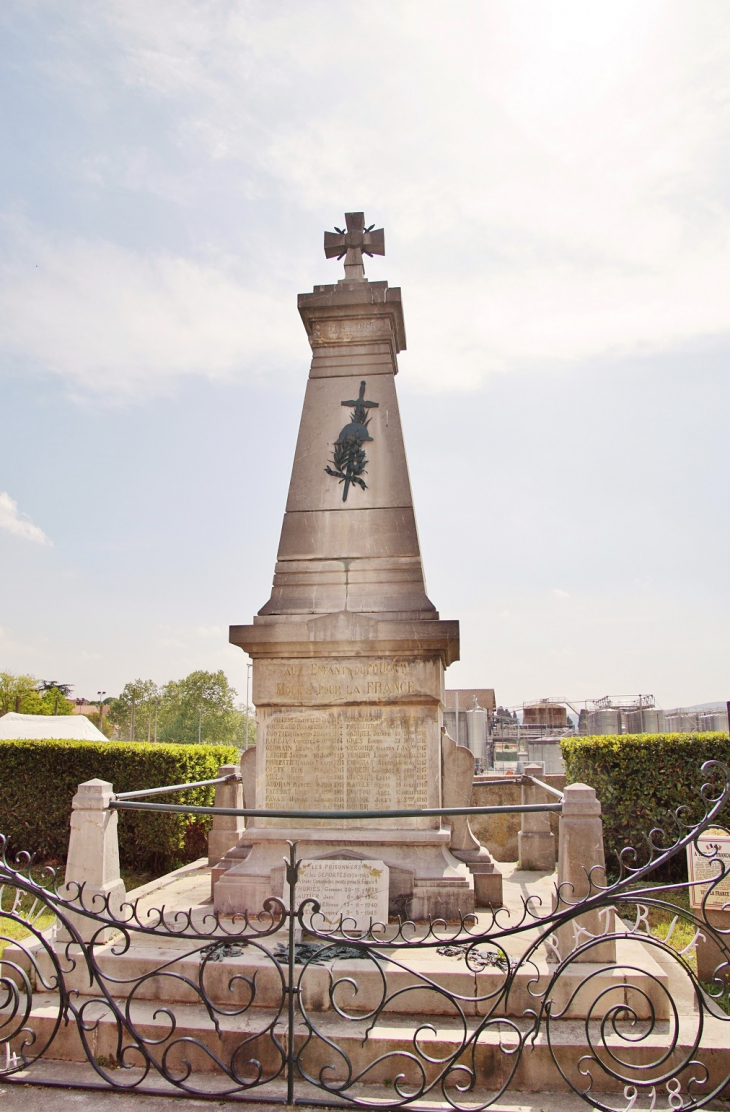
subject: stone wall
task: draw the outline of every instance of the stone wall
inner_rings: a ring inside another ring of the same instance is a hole
[[[475,835],[496,861],[512,862],[518,860],[518,842],[517,837],[521,823],[520,813],[472,816],[469,821]],[[501,777],[492,779],[481,777],[474,780],[471,801],[471,806],[492,806],[521,804],[521,786],[518,777]],[[566,787],[566,777],[559,775],[545,775],[544,782],[561,791]],[[557,839],[559,811],[550,813],[551,829]],[[545,802],[557,802],[557,798],[545,792]]]

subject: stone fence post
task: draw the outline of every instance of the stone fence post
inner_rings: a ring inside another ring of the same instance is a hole
[[[119,916],[122,904],[126,898],[125,886],[120,876],[118,837],[118,813],[108,808],[113,795],[113,784],[99,779],[92,779],[79,785],[72,802],[69,845],[65,875],[65,884],[61,895],[75,902],[77,890],[76,885],[84,885],[80,900],[84,907],[105,917],[112,915]],[[70,912],[68,916],[83,941],[89,941],[94,937],[99,941],[106,941],[116,933],[114,928],[99,928],[98,922],[81,914]],[[72,941],[71,934],[60,924],[56,938],[63,943]]]
[[[566,786],[559,826],[558,888],[559,893],[557,910],[565,910],[566,906],[577,903],[589,894],[591,869],[597,866],[592,874],[593,882],[605,886],[606,880],[601,806],[592,787],[579,783]],[[565,959],[572,951],[589,940],[589,936],[598,936],[614,930],[614,908],[604,910],[595,910],[575,918],[557,930],[558,948],[561,959]],[[578,960],[595,963],[616,962],[615,940],[610,940],[593,946]]]
[[[555,867],[556,854],[555,837],[550,829],[550,812],[528,812],[521,815],[521,828],[518,835],[518,856],[520,869],[531,871],[552,871]],[[527,779],[531,776],[539,777],[542,772],[542,765],[527,763],[524,769],[524,778],[521,788],[522,805],[541,803],[545,801],[545,791]]]
[[[236,846],[245,827],[245,819],[241,816],[214,815],[211,829],[208,836],[208,866],[217,865],[227,852]],[[214,805],[218,807],[243,808],[244,804],[243,785],[239,775],[238,780],[216,785]],[[218,777],[238,775],[240,770],[237,765],[223,765],[218,772]]]

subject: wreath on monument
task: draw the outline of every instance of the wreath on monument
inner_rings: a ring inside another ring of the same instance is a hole
[[[325,470],[327,474],[339,478],[340,482],[347,481],[356,484],[362,489],[366,489],[366,483],[360,476],[367,473],[365,469],[368,462],[360,441],[357,435],[353,434],[343,440],[339,440],[335,443],[331,462],[332,466],[327,466]]]

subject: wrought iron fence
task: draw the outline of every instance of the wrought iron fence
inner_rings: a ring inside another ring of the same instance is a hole
[[[9,856],[3,839],[0,872],[0,942],[5,943],[0,974],[0,1077],[32,1084],[34,1063],[44,1056],[84,1059],[94,1068],[97,1086],[123,1091],[169,1091],[227,1099],[371,1108],[489,1108],[511,1088],[565,1087],[597,1109],[700,1108],[718,1096],[730,1080],[727,1001],[730,931],[715,922],[707,902],[725,880],[727,866],[719,859],[699,908],[677,902],[687,885],[653,885],[651,875],[714,826],[730,795],[729,769],[708,761],[698,796],[702,816],[691,821],[688,807],[674,812],[667,829],[648,832],[643,863],[636,847],[623,850],[614,881],[590,869],[588,894],[576,903],[569,885],[556,886],[550,904],[527,894],[517,915],[504,908],[463,916],[458,922],[393,920],[358,929],[352,919],[327,927],[317,900],[296,898],[300,862],[293,842],[286,863],[286,898],[267,899],[260,916],[225,918],[206,908],[169,912],[133,899],[117,906],[110,896],[86,900],[83,884],[62,883],[51,868],[35,867],[27,852]],[[718,958],[710,982],[700,982],[692,957],[698,942],[714,944]],[[203,810],[117,799],[115,807]],[[615,946],[615,960],[605,960],[606,946]],[[601,932],[586,928],[599,915]]]

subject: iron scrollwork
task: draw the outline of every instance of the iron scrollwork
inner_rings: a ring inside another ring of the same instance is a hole
[[[729,769],[713,761],[703,767],[702,818],[690,820],[686,807],[672,815],[673,832],[650,831],[643,865],[632,849],[622,852],[616,880],[592,869],[588,895],[575,904],[565,884],[556,889],[550,905],[528,894],[518,915],[503,908],[462,917],[459,922],[396,920],[359,929],[352,919],[328,925],[316,900],[296,901],[299,864],[293,843],[286,863],[287,899],[269,899],[260,917],[227,919],[201,908],[171,913],[132,901],[116,908],[105,898],[88,907],[82,886],[60,886],[52,870],[35,870],[27,853],[10,860],[2,843],[0,939],[14,948],[3,953],[0,989],[0,1075],[9,1080],[28,1071],[41,1056],[52,1058],[60,1040],[74,1038],[104,1087],[143,1091],[155,1075],[188,1095],[217,1095],[221,1100],[259,1092],[274,1103],[309,1098],[339,1106],[396,1109],[435,1099],[456,1110],[486,1109],[512,1088],[534,1088],[535,1070],[604,1112],[658,1108],[700,1109],[719,1095],[730,1080],[727,1055],[713,1054],[712,1044],[726,1046],[730,931],[713,924],[707,901],[727,871],[721,860],[698,908],[674,902],[684,883],[652,884],[650,874],[692,845],[717,819],[730,797]],[[711,982],[700,982],[691,955],[700,939],[712,940],[720,957]],[[617,946],[615,962],[601,956],[608,943]],[[45,925],[52,914],[58,927],[55,942]],[[687,939],[680,949],[674,942],[681,925]]]

